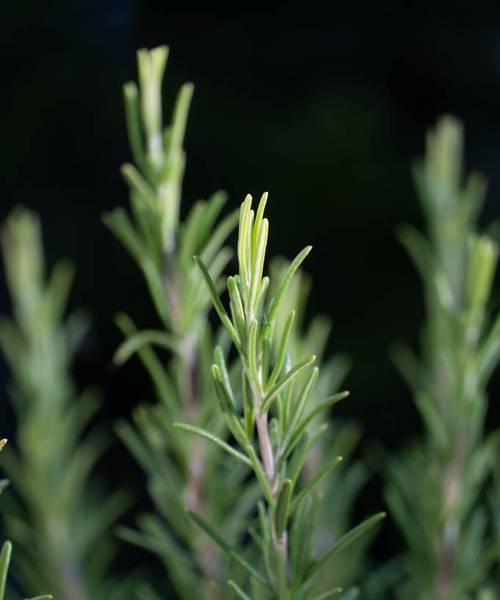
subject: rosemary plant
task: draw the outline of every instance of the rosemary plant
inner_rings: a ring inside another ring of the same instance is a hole
[[[487,580],[494,552],[487,534],[487,512],[479,497],[495,457],[493,439],[484,434],[484,422],[487,405],[486,386],[500,356],[500,317],[490,318],[488,304],[498,258],[498,247],[489,237],[477,233],[479,215],[485,191],[485,181],[475,173],[463,181],[461,124],[446,116],[428,136],[426,158],[414,170],[419,197],[427,224],[427,236],[408,226],[401,231],[401,239],[411,256],[422,279],[425,293],[426,320],[422,343],[422,355],[419,360],[407,350],[400,350],[396,356],[399,367],[411,386],[425,427],[424,441],[391,461],[386,499],[407,543],[406,578],[398,593],[401,598],[411,600],[458,600],[476,598]]]
[[[119,597],[127,588],[105,574],[115,551],[108,534],[109,528],[124,507],[125,497],[120,492],[103,500],[89,484],[88,479],[107,442],[103,432],[87,428],[99,404],[95,395],[89,392],[77,393],[70,374],[71,363],[87,326],[80,313],[62,320],[73,275],[71,267],[65,263],[58,264],[47,278],[39,223],[35,215],[20,208],[11,215],[3,229],[2,242],[7,279],[14,315],[13,319],[2,319],[0,326],[0,343],[12,372],[11,395],[17,421],[14,446],[3,454],[3,462],[11,482],[5,519],[7,532],[16,545],[15,573],[24,592],[32,594],[41,589],[51,590],[57,597],[66,600],[107,599]],[[10,548],[7,544],[3,554],[3,566],[9,562]]]
[[[123,528],[120,535],[158,555],[179,598],[220,598],[213,584],[226,571],[226,562],[212,542],[201,538],[185,513],[185,506],[217,522],[224,518],[229,538],[236,544],[245,533],[248,512],[255,503],[257,487],[246,483],[247,467],[236,468],[217,447],[207,447],[204,440],[187,438],[171,425],[176,421],[184,421],[193,426],[208,427],[223,435],[223,418],[213,407],[216,403],[210,371],[214,335],[207,318],[210,300],[192,260],[194,253],[202,256],[219,288],[222,284],[219,278],[232,253],[222,245],[237,223],[237,213],[218,220],[226,199],[219,191],[207,201],[197,201],[182,223],[179,212],[185,158],[183,139],[193,87],[188,83],[179,90],[170,127],[162,128],[162,82],[168,54],[167,47],[138,51],[139,88],[133,83],[126,84],[124,90],[128,130],[135,165],[124,165],[122,172],[130,188],[132,217],[119,207],[105,217],[106,222],[142,270],[160,323],[159,328],[139,331],[129,316],[118,315],[118,325],[127,338],[117,351],[115,361],[121,365],[136,352],[151,377],[156,397],[155,403],[143,402],[133,413],[133,424],[122,422],[118,428],[119,435],[145,471],[148,492],[156,511],[139,516],[136,529]],[[145,598],[154,597],[154,590],[144,588]]]
[[[313,478],[322,461],[334,456],[342,456],[343,460],[317,488],[323,496],[317,515],[316,552],[326,551],[340,537],[348,531],[355,501],[368,476],[366,466],[360,461],[351,459],[361,436],[360,428],[354,423],[338,423],[335,419],[324,432],[306,459],[301,479],[304,483]],[[286,316],[295,311],[294,325],[289,334],[287,359],[290,364],[304,356],[315,355],[319,373],[317,382],[311,394],[310,404],[317,407],[327,395],[339,390],[350,366],[347,356],[337,355],[325,361],[325,350],[332,327],[330,319],[324,315],[314,316],[306,327],[305,314],[312,281],[300,268],[291,281],[283,298],[280,313],[276,315],[276,336],[280,339],[286,325]],[[369,538],[368,534],[350,549],[338,556],[333,564],[321,574],[322,583],[326,588],[347,587],[354,582],[360,583],[367,564],[365,552]],[[274,259],[270,266],[272,287],[271,296],[277,292],[279,283],[285,276],[289,262],[283,259]],[[304,385],[307,374],[298,374],[295,385]],[[325,425],[320,414],[317,418],[320,427]]]
[[[232,384],[222,349],[216,347],[215,360],[211,370],[221,412],[239,450],[208,430],[180,423],[176,426],[209,440],[224,450],[236,460],[251,469],[261,489],[263,499],[258,502],[259,526],[253,530],[253,538],[259,550],[259,559],[252,565],[200,514],[189,511],[191,517],[224,551],[245,570],[251,582],[229,580],[228,584],[239,598],[276,598],[280,600],[294,600],[312,598],[325,598],[342,592],[339,588],[320,589],[318,576],[327,564],[382,519],[383,513],[371,517],[336,541],[331,548],[316,558],[314,550],[314,527],[319,498],[315,491],[318,485],[342,459],[338,456],[331,457],[302,485],[299,477],[311,451],[325,429],[316,418],[347,394],[342,392],[311,406],[311,397],[320,372],[314,365],[317,356],[308,356],[291,365],[287,360],[290,336],[296,318],[293,309],[285,318],[285,324],[281,332],[276,329],[277,317],[282,314],[284,300],[292,278],[312,247],[307,247],[292,261],[274,295],[268,299],[270,279],[263,275],[269,225],[264,215],[267,197],[264,193],[256,211],[252,210],[252,197],[247,196],[240,209],[238,245],[239,273],[226,279],[231,311],[226,311],[210,273],[202,258],[196,255],[195,260],[205,280],[214,306],[236,349],[241,365],[241,382],[238,389]],[[304,381],[303,385],[296,385],[302,376]]]

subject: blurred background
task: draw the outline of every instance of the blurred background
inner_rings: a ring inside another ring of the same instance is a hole
[[[212,3],[206,10],[158,0],[20,0],[2,2],[0,21],[1,88],[0,101],[0,168],[2,220],[14,205],[24,204],[40,212],[49,261],[68,256],[78,268],[72,304],[86,307],[95,324],[76,365],[79,384],[99,386],[105,398],[105,419],[111,423],[149,395],[142,369],[133,361],[121,372],[111,366],[111,357],[120,339],[112,315],[124,309],[145,326],[154,324],[154,315],[142,279],[131,260],[100,221],[103,212],[127,201],[127,191],[118,166],[129,158],[121,93],[122,83],[136,77],[135,49],[166,43],[171,47],[167,78],[168,111],[180,83],[193,80],[196,87],[186,140],[188,163],[184,191],[184,211],[195,200],[221,188],[229,193],[229,208],[237,207],[246,193],[270,192],[271,252],[291,257],[308,242],[315,247],[306,267],[314,278],[311,311],[326,313],[335,320],[330,350],[350,355],[353,365],[346,386],[353,394],[337,411],[361,423],[365,434],[360,452],[369,458],[381,448],[396,449],[421,428],[409,393],[389,359],[390,345],[400,338],[416,345],[422,313],[422,299],[418,277],[394,235],[400,222],[421,223],[410,170],[412,160],[423,153],[425,132],[443,112],[450,112],[465,121],[468,168],[481,170],[491,182],[484,222],[500,216],[500,5],[444,1],[396,2],[256,2],[227,11]],[[125,478],[141,482],[141,473],[126,451],[117,446],[108,459],[110,475],[117,485]],[[8,377],[5,362],[0,362],[2,436],[9,431],[5,386]],[[492,383],[489,427],[500,426],[499,376]],[[360,501],[360,513],[382,501],[376,477]],[[9,311],[3,276],[0,286],[0,313]],[[380,555],[392,553],[390,528]]]

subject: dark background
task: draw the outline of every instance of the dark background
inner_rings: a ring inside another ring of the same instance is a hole
[[[349,353],[354,363],[347,385],[353,395],[338,411],[361,422],[365,431],[364,452],[369,455],[379,444],[396,449],[420,429],[410,395],[387,357],[391,343],[398,338],[416,343],[422,313],[421,292],[414,269],[394,238],[395,227],[402,221],[420,222],[410,171],[411,160],[422,153],[425,132],[444,111],[462,117],[466,126],[468,167],[481,169],[491,181],[485,223],[500,214],[498,168],[500,153],[500,9],[483,3],[383,0],[379,2],[256,2],[228,11],[211,4],[206,10],[155,0],[2,1],[1,6],[0,180],[1,218],[16,204],[24,203],[41,213],[49,261],[64,256],[73,259],[79,271],[72,304],[86,306],[95,324],[76,366],[81,385],[100,385],[106,397],[104,418],[110,422],[127,413],[146,394],[141,368],[114,371],[109,361],[120,338],[113,324],[113,314],[123,308],[144,325],[154,323],[153,312],[136,268],[99,220],[103,211],[128,200],[118,167],[129,158],[121,96],[121,83],[136,77],[135,49],[165,43],[171,45],[166,92],[168,108],[180,83],[192,79],[196,86],[186,142],[188,160],[183,207],[221,187],[229,192],[230,206],[236,207],[248,191],[257,196],[270,190],[271,252],[292,256],[308,242],[315,246],[306,268],[315,276],[311,310],[324,312],[335,319],[331,350]],[[128,453],[115,450],[114,478],[141,478]],[[376,482],[361,502],[368,507],[381,501]],[[1,313],[8,311],[5,284],[1,280]],[[488,426],[500,426],[500,411],[491,413]],[[2,389],[7,378],[5,363],[0,363]],[[492,385],[492,397],[500,392],[498,381]]]

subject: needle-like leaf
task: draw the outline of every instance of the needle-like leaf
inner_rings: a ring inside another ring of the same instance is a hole
[[[235,329],[220,300],[214,283],[205,264],[203,262],[200,257],[194,255],[194,259],[204,278],[208,288],[212,301],[222,323],[226,328],[236,346],[239,347],[240,343]]]
[[[265,397],[261,409],[261,413],[263,414],[268,412],[273,402],[277,396],[286,386],[290,384],[295,377],[302,371],[313,364],[316,360],[316,356],[312,355],[296,365],[285,374],[268,393]]]
[[[244,455],[225,442],[217,436],[208,431],[204,430],[203,428],[184,423],[179,423],[177,422],[173,424],[175,428],[190,432],[200,436],[212,442],[222,448],[226,452],[239,460],[249,467],[253,463]]]
[[[280,303],[286,292],[290,283],[300,266],[312,249],[312,246],[307,246],[298,254],[288,267],[278,291],[272,301],[269,311],[269,315],[268,319],[272,324],[279,308]]]
[[[238,597],[242,600],[252,600],[250,596],[245,593],[233,580],[228,580],[228,585],[234,590]]]
[[[151,330],[143,330],[127,338],[119,347],[116,352],[113,359],[116,365],[122,365],[134,354],[140,350],[143,346],[148,345],[158,346],[176,352],[179,350],[178,341],[172,336],[161,331]]]
[[[312,563],[307,573],[307,578],[310,578],[323,568],[330,560],[345,550],[360,537],[379,524],[386,515],[382,512],[375,515],[367,519],[344,535],[335,543],[333,547],[320,558]]]
[[[9,568],[12,551],[12,545],[10,541],[6,541],[3,545],[0,554],[0,600],[3,600],[5,595],[6,582]]]
[[[320,469],[307,483],[292,501],[290,509],[290,513],[293,513],[307,495],[313,490],[315,486],[329,474],[332,469],[342,462],[343,458],[340,456],[335,456]]]
[[[290,512],[290,502],[293,488],[293,484],[290,479],[286,479],[283,483],[280,490],[276,504],[275,515],[275,523],[276,533],[279,540],[282,537],[287,524],[288,517]]]
[[[211,538],[217,543],[226,554],[232,558],[253,578],[260,583],[267,586],[268,584],[265,578],[244,559],[239,553],[235,551],[217,531],[217,530],[210,525],[198,514],[191,511],[187,511],[188,516]]]

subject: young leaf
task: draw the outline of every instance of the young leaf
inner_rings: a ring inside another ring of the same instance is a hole
[[[143,170],[145,166],[144,153],[140,120],[139,101],[139,96],[137,86],[134,82],[130,82],[124,85],[123,90],[124,98],[125,102],[126,120],[129,141],[134,160]]]
[[[270,306],[268,319],[271,324],[274,320],[280,303],[294,275],[300,266],[312,249],[312,246],[307,246],[298,254],[289,266],[285,274],[279,289],[272,301]]]
[[[252,283],[250,293],[250,306],[255,308],[255,304],[257,299],[257,295],[262,278],[267,244],[268,236],[269,223],[267,219],[263,219],[259,226],[259,230],[257,231],[256,244],[254,248],[254,261],[252,276]]]
[[[219,365],[215,364],[211,368],[212,379],[214,384],[216,393],[218,397],[222,404],[221,405],[224,411],[227,411],[231,414],[236,414],[236,407],[228,389],[226,387],[223,382],[223,376]]]
[[[193,257],[203,276],[207,285],[212,301],[222,323],[226,328],[237,348],[240,348],[240,341],[232,323],[223,306],[220,300],[214,283],[210,275],[206,266],[198,256]]]
[[[293,407],[293,416],[289,425],[290,430],[293,431],[297,428],[306,405],[316,384],[319,374],[319,368],[314,367],[304,385]]]
[[[267,386],[271,387],[275,384],[280,374],[285,362],[289,344],[290,335],[295,318],[295,311],[291,311],[287,319],[281,338],[278,349],[276,362]]]
[[[231,384],[229,374],[226,363],[223,350],[220,346],[216,346],[214,354],[221,378],[221,382],[226,390],[229,397],[235,410],[236,405],[234,393]]]

